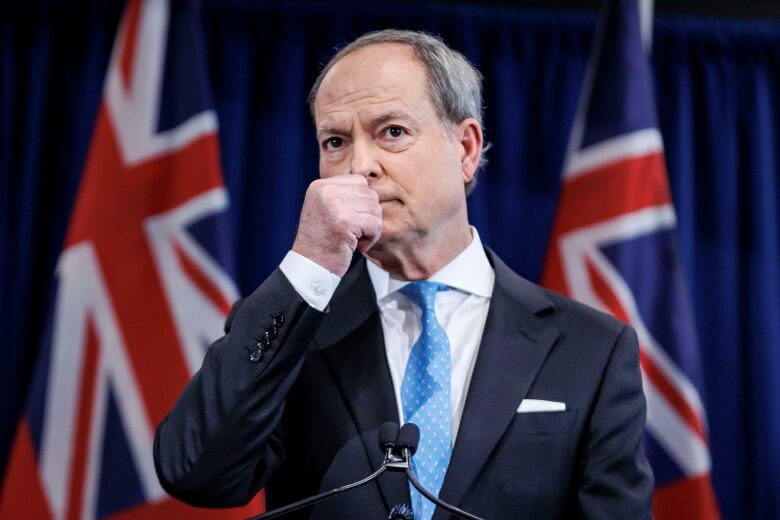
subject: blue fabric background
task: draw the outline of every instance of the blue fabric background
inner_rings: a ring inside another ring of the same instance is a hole
[[[317,151],[305,98],[319,66],[336,46],[368,30],[389,27],[425,29],[439,34],[473,60],[485,75],[486,133],[493,146],[490,162],[470,200],[471,217],[484,241],[525,277],[539,279],[556,202],[564,151],[597,16],[588,13],[531,11],[418,2],[371,5],[343,1],[283,3],[245,0],[207,1],[203,6],[212,94],[220,122],[222,162],[232,204],[229,214],[236,263],[230,267],[243,293],[248,293],[275,267],[292,242],[305,187],[317,175]],[[654,31],[654,60],[660,124],[664,136],[671,184],[678,214],[681,250],[693,300],[703,359],[716,489],[725,518],[780,518],[780,280],[780,99],[780,22],[659,17]],[[43,316],[100,100],[102,82],[121,9],[119,1],[84,3],[36,0],[0,9],[0,329],[5,335],[0,366],[0,468],[4,462],[40,341]]]

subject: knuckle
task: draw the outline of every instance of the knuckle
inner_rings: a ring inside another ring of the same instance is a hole
[[[333,220],[335,225],[340,229],[347,229],[350,223],[350,220],[346,214],[342,212],[337,212]]]
[[[321,199],[329,205],[338,205],[342,203],[342,193],[339,186],[328,184],[330,185],[324,185],[320,191]]]
[[[324,193],[327,189],[327,185],[324,185],[321,180],[314,180],[309,186],[306,193],[306,197],[312,199],[318,199],[322,197]]]

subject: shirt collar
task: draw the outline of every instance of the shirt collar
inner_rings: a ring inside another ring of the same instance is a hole
[[[476,228],[471,225],[472,240],[468,246],[452,260],[427,280],[443,284],[467,293],[487,298],[491,297],[495,275],[492,267],[486,255]],[[378,301],[397,291],[409,282],[395,277],[367,259],[368,272]]]

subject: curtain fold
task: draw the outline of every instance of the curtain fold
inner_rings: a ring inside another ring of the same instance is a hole
[[[208,0],[203,4],[211,85],[219,121],[222,162],[232,205],[228,215],[234,248],[232,269],[243,294],[249,293],[273,270],[292,243],[305,188],[317,176],[317,151],[306,96],[319,68],[337,46],[368,30],[390,27],[422,29],[437,33],[468,56],[485,74],[486,136],[493,146],[475,192],[470,197],[470,214],[483,239],[516,270],[533,281],[540,275],[557,199],[563,157],[597,18],[591,13],[534,11],[424,2],[375,5],[345,1],[286,3]],[[672,191],[678,215],[681,251],[692,297],[702,354],[715,484],[724,518],[780,518],[780,301],[780,156],[780,22],[658,17],[654,33],[656,93]],[[121,6],[118,0],[80,8],[40,0],[10,9],[0,19],[0,324],[6,335],[0,367],[0,391],[7,403],[0,412],[0,468],[4,462],[38,345],[52,277],[85,159]]]

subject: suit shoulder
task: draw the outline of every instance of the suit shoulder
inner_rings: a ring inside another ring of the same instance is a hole
[[[574,355],[584,363],[586,358],[592,361],[600,360],[606,364],[618,351],[628,355],[633,359],[638,355],[638,344],[636,332],[632,326],[608,314],[550,290],[542,289],[554,303],[555,309],[549,317],[560,331],[561,337],[558,347],[569,354]]]
[[[518,274],[510,268],[490,249],[485,249],[490,261],[494,268],[496,279],[496,286],[510,294],[514,300],[533,315],[550,320],[564,332],[570,331],[587,332],[594,334],[600,334],[602,338],[606,335],[614,337],[621,333],[627,324],[610,315],[532,282]]]
[[[539,287],[555,305],[555,310],[558,320],[566,324],[591,327],[595,329],[614,334],[620,333],[624,327],[629,326],[624,322],[611,315],[548,289]]]

